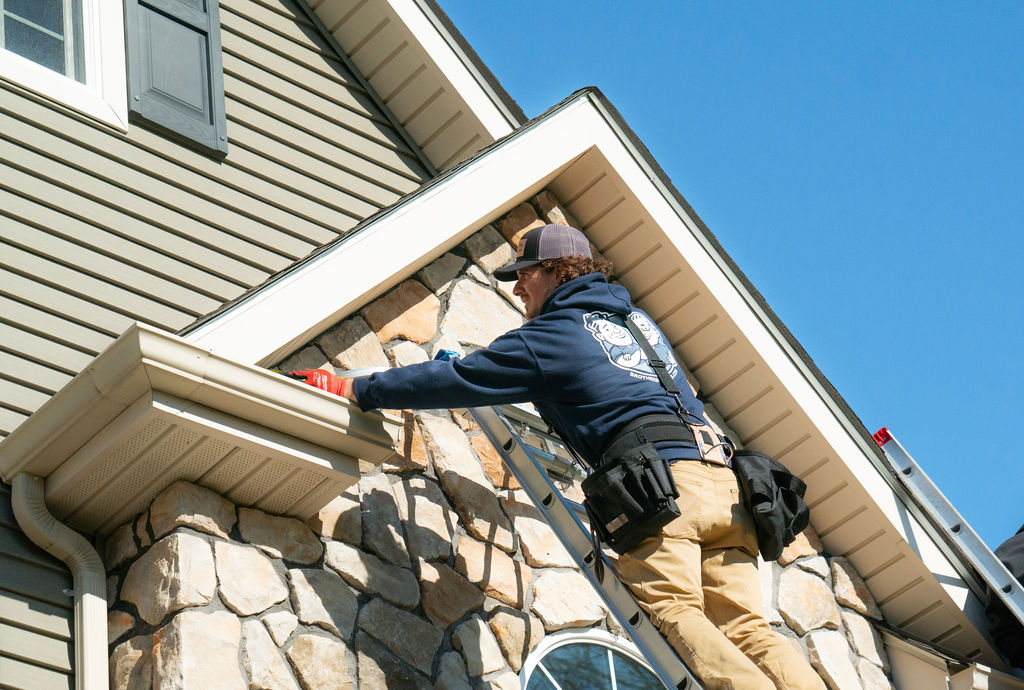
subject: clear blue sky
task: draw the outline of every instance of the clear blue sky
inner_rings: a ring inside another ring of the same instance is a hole
[[[993,548],[1024,524],[1024,450],[1019,445],[1024,379],[1021,301],[1024,215],[1024,2],[808,2],[762,3],[440,0],[444,10],[528,116],[534,118],[581,86],[596,85],[610,98],[683,194],[871,431],[887,425],[978,533]]]

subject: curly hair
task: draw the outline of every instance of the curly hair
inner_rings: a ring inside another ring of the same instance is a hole
[[[590,273],[602,273],[607,280],[611,278],[613,268],[611,262],[599,257],[595,258],[580,256],[569,256],[553,259],[547,259],[540,262],[540,267],[545,271],[555,273],[559,285],[568,281]]]

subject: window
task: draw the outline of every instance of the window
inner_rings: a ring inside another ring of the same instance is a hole
[[[0,77],[123,130],[127,129],[127,103],[124,49],[124,24],[121,3],[108,0],[0,0]]]
[[[595,630],[557,633],[546,637],[527,659],[520,673],[520,679],[525,690],[664,690],[664,686],[653,671],[649,668],[632,645],[603,631]]]

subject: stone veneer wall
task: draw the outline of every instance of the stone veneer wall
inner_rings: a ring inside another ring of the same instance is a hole
[[[473,422],[458,410],[403,412],[405,423],[396,454],[380,468],[367,467],[358,485],[326,506],[309,524],[237,506],[201,487],[177,482],[156,499],[148,511],[112,534],[105,546],[109,577],[112,688],[438,688],[519,688],[517,673],[530,650],[550,631],[596,627],[624,634]],[[441,347],[470,352],[523,322],[521,303],[511,295],[511,284],[495,282],[490,272],[510,261],[520,234],[544,222],[576,224],[549,192],[543,192],[430,264],[374,302],[330,329],[277,366],[283,370],[321,367],[335,372],[370,366],[402,366],[427,360]],[[762,589],[771,626],[800,649],[832,688],[891,688],[882,640],[867,619],[882,617],[858,574],[845,559],[827,555],[810,527],[775,563],[761,563]]]

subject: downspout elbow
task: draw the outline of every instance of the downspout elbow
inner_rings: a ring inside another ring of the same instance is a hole
[[[76,690],[108,690],[106,576],[103,564],[97,552],[85,537],[59,521],[50,512],[45,504],[45,488],[43,478],[22,472],[13,478],[12,485],[12,506],[18,525],[33,543],[65,563],[72,573],[74,593],[74,661]]]

